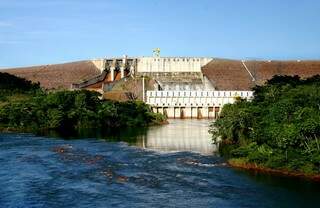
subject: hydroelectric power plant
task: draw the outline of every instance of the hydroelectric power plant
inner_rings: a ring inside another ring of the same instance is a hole
[[[232,103],[237,99],[251,99],[253,95],[251,90],[254,86],[263,84],[269,79],[276,75],[287,75],[292,76],[297,75],[304,79],[320,73],[320,61],[302,60],[279,61],[275,60],[241,60],[221,59],[209,57],[161,57],[159,49],[154,51],[154,55],[147,57],[133,57],[127,56],[102,58],[84,61],[28,67],[3,70],[9,73],[25,78],[34,82],[39,82],[42,87],[49,90],[69,89],[73,90],[84,89],[96,91],[102,94],[102,98],[120,101],[129,100],[142,100],[150,105],[153,111],[164,114],[171,118],[216,118],[221,110],[224,104]]]
[[[159,57],[161,56],[135,58],[125,56],[121,58],[99,59],[92,62],[100,69],[101,74],[97,76],[79,83],[71,85],[73,89],[85,89],[94,90],[103,93],[108,91],[117,82],[127,78],[142,78],[142,100],[149,104],[154,112],[165,114],[168,118],[215,118],[218,114],[224,104],[233,103],[238,98],[249,99],[253,96],[251,91],[239,91],[235,90],[229,91],[223,91],[215,90],[215,88],[206,76],[202,73],[201,68],[214,59],[210,58],[188,57]],[[154,80],[154,84],[146,90],[145,83],[145,78],[150,78]]]

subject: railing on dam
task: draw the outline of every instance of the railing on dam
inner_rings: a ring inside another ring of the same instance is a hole
[[[147,91],[146,95],[146,100],[147,104],[151,105],[154,112],[162,113],[166,115],[171,118],[213,118],[217,116],[220,111],[222,106],[226,104],[235,102],[236,98],[250,99],[254,96],[252,91]]]

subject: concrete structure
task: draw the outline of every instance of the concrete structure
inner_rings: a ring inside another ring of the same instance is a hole
[[[135,72],[146,75],[150,73],[183,73],[181,72],[190,73],[201,73],[201,68],[208,63],[214,59],[210,58],[190,57],[141,57],[137,58],[133,57],[123,56],[124,57],[105,58],[92,60],[92,63],[102,72],[106,70],[114,69],[115,70],[123,68],[132,72]]]
[[[108,89],[117,81],[124,78],[132,75],[133,77],[137,64],[137,59],[133,58],[129,58],[126,56],[123,57],[103,59],[97,59],[91,62],[101,71],[101,74],[91,78],[78,83],[73,83],[71,87],[73,89],[85,89],[97,91],[102,93]]]
[[[96,60],[93,61],[96,67],[100,69],[102,73],[98,76],[74,86],[76,88],[84,88],[92,90],[96,90],[103,93],[112,85],[117,81],[128,76],[151,77],[157,83],[152,91],[143,92],[142,100],[149,104],[154,112],[160,113],[164,114],[170,118],[216,118],[224,104],[233,103],[237,97],[251,99],[252,95],[252,91],[216,91],[209,79],[202,74],[202,67],[206,65],[214,59],[210,58],[188,57],[152,57],[130,58],[125,56],[122,58],[116,58]],[[144,80],[142,84],[144,90]]]
[[[202,75],[201,68],[212,60],[212,58],[186,57],[142,57],[138,58],[125,56],[121,57],[91,60],[94,66],[100,70],[102,74],[83,81],[79,83],[74,83],[71,87],[75,89],[84,88],[101,92],[105,91],[105,86],[109,86],[113,82],[129,76],[136,76],[141,77],[146,76],[154,78],[158,84],[158,88],[164,90],[195,90],[214,89],[211,86],[209,81]]]
[[[137,67],[136,72],[138,76],[145,76],[152,77],[157,80],[157,82],[159,85],[159,89],[164,90],[196,90],[213,89],[206,78],[202,75],[201,68],[212,60],[212,58],[186,57],[143,57],[138,59],[137,60]]]
[[[137,59],[137,72],[140,73],[146,73],[144,74],[153,73],[172,73],[177,72],[175,73],[184,72],[190,72],[201,73],[201,67],[205,65],[210,62],[212,58],[187,57],[143,57]]]
[[[225,103],[233,103],[236,90],[239,96],[250,99],[253,93],[248,90],[257,85],[262,85],[275,75],[287,75],[292,76],[296,75],[305,78],[320,74],[320,61],[316,60],[266,61],[215,59],[207,57],[160,57],[160,49],[155,49],[155,57],[114,57],[60,64],[55,64],[4,70],[7,72],[25,78],[34,82],[40,82],[41,86],[47,89],[69,89],[71,85],[73,89],[83,89],[94,90],[104,94],[106,99],[115,98],[115,100],[122,100],[128,97],[128,100],[139,99],[144,100],[151,105],[154,111],[165,113],[170,117],[185,118],[215,117]],[[153,92],[144,92],[149,90]]]
[[[151,105],[152,109],[154,112],[163,114],[170,118],[216,118],[221,109],[223,105],[235,102],[236,98],[251,99],[253,95],[253,91],[147,91],[147,98],[146,103]]]

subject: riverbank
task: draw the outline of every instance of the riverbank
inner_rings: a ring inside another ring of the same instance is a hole
[[[320,173],[320,115],[319,106],[320,94],[319,90],[320,84],[320,75],[306,79],[301,79],[296,76],[292,77],[288,76],[277,76],[270,80],[263,86],[258,86],[254,88],[254,98],[250,100],[237,99],[234,104],[225,105],[222,110],[220,116],[211,126],[210,132],[212,133],[214,142],[219,145],[219,151],[222,156],[226,158],[233,158],[229,164],[235,167],[252,170],[299,177],[309,178],[313,180],[318,180]]]
[[[292,177],[296,178],[300,178],[314,181],[320,183],[320,174],[306,174],[302,172],[286,170],[287,169],[274,169],[270,168],[254,163],[246,162],[245,159],[239,158],[235,158],[231,159],[228,159],[227,162],[228,165],[233,168],[251,171],[258,172],[266,174],[270,174],[274,175]]]

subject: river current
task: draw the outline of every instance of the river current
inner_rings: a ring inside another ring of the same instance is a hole
[[[0,133],[0,207],[319,207],[320,184],[300,179],[268,175],[233,169],[226,166],[223,159],[213,153],[215,148],[208,133],[209,120],[171,120],[169,125],[153,127],[138,133],[124,133],[125,129],[116,136],[103,136],[65,139],[59,137],[37,136],[30,134]]]

